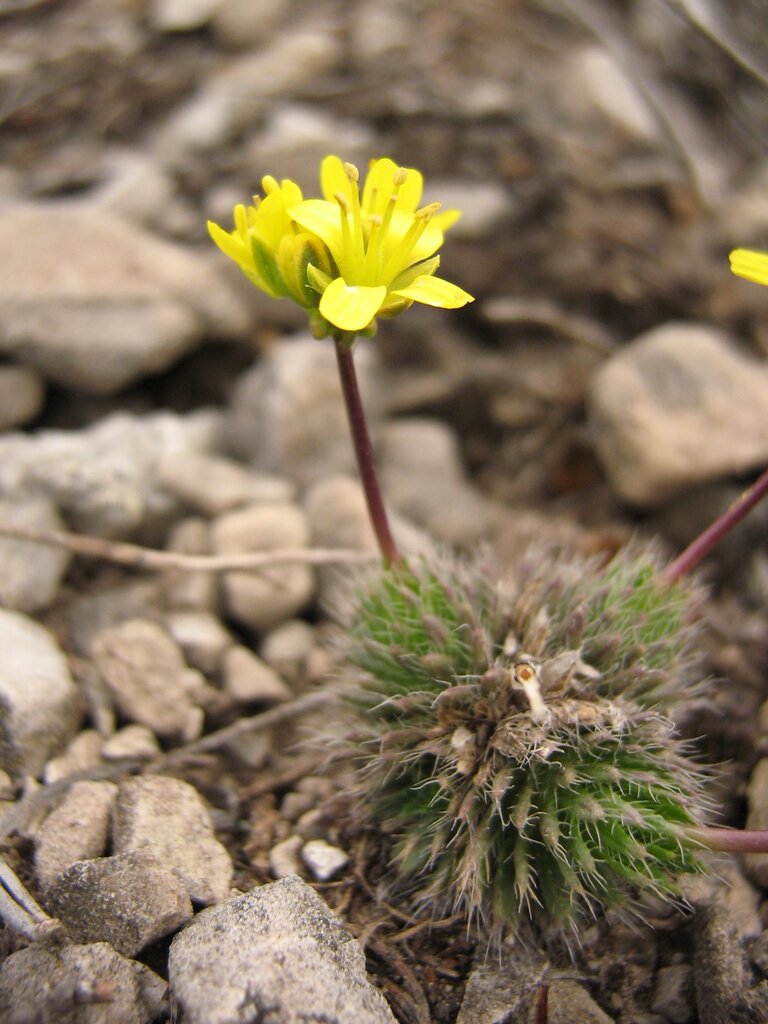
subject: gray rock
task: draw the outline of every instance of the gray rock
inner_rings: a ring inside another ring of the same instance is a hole
[[[234,639],[232,635],[221,622],[219,618],[205,611],[189,610],[179,610],[168,614],[165,618],[166,625],[172,637],[182,650],[187,661],[194,667],[209,676],[217,672],[225,651],[234,644]]]
[[[292,103],[278,108],[267,118],[264,130],[258,133],[249,145],[245,155],[246,165],[253,166],[255,161],[262,167],[280,168],[280,176],[296,181],[307,194],[316,194],[318,185],[318,170],[321,161],[329,152],[329,139],[334,139],[334,152],[344,153],[344,160],[364,167],[375,151],[375,139],[371,130],[365,123],[338,118],[324,108]]]
[[[59,752],[75,734],[82,715],[81,698],[70,674],[66,659],[53,638],[44,628],[22,614],[0,608],[0,766],[12,774],[37,775],[51,756]]]
[[[161,485],[166,488],[178,499],[194,511],[212,517],[241,506],[255,504],[286,503],[295,497],[295,487],[285,479],[258,473],[234,461],[220,457],[190,452],[183,455],[172,455],[160,460],[158,467],[158,478]]]
[[[204,716],[196,701],[202,691],[204,680],[198,671],[187,667],[180,650],[165,630],[152,621],[135,619],[100,631],[92,645],[92,657],[118,708],[126,718],[149,727],[160,737],[180,737],[189,740],[200,735]]]
[[[276,672],[243,646],[237,645],[229,648],[223,656],[222,671],[222,678],[225,691],[236,701],[242,703],[256,702],[273,704],[290,699],[290,691],[285,683]]]
[[[314,590],[314,576],[309,566],[297,563],[272,566],[260,573],[228,572],[223,575],[223,590],[228,614],[242,625],[255,630],[265,630],[294,615],[306,606]],[[308,532],[303,513],[296,506],[275,504],[252,506],[221,515],[212,524],[212,539],[215,553],[230,554],[286,548],[302,548],[307,546]]]
[[[303,620],[293,619],[278,625],[263,638],[260,648],[260,654],[263,660],[281,676],[289,682],[296,681],[305,669],[315,647],[315,632],[312,626]]]
[[[225,428],[227,441],[235,453],[265,471],[285,476],[303,486],[339,473],[355,472],[355,463],[338,375],[333,344],[306,336],[300,336],[276,343],[264,359],[241,377],[235,390]],[[360,343],[355,350],[355,362],[370,431],[375,436],[380,416],[380,398],[375,389],[376,363],[375,349]]]
[[[600,46],[588,46],[579,50],[565,66],[562,78],[563,97],[572,112],[583,117],[604,119],[627,137],[642,142],[652,142],[659,138],[659,126],[655,115],[640,92],[617,60],[605,49]]]
[[[36,544],[0,536],[0,604],[25,612],[38,611],[48,607],[55,601],[59,588],[71,561],[71,556],[65,549],[49,545]],[[46,496],[10,496],[0,499],[0,521],[12,525],[24,526],[44,531],[62,530],[64,526],[53,503]]]
[[[349,863],[349,855],[342,849],[329,843],[322,839],[313,839],[305,843],[301,851],[302,858],[314,879],[321,882],[328,881]]]
[[[212,18],[212,28],[217,39],[225,46],[236,48],[247,48],[270,37],[288,5],[287,0],[221,0]]]
[[[103,738],[96,729],[85,729],[76,736],[61,755],[51,759],[46,765],[43,772],[43,780],[49,784],[64,778],[77,772],[93,769],[101,763],[101,757]]]
[[[190,900],[182,881],[152,851],[143,849],[135,852],[119,853],[114,856],[78,861],[57,877],[47,892],[45,904],[50,913],[61,920],[74,940],[78,942],[107,942],[116,950],[126,956],[133,956],[146,946],[175,931],[193,915]]]
[[[110,149],[102,154],[97,165],[98,182],[95,188],[89,191],[86,202],[90,208],[104,211],[153,228],[167,228],[167,222],[178,201],[176,184],[166,170],[149,154],[140,150],[120,149]]]
[[[204,258],[108,214],[63,204],[14,205],[4,210],[0,228],[0,261],[4,269],[0,290],[0,350],[38,369],[51,381],[80,390],[103,394],[114,393],[140,377],[166,369],[201,340],[206,332],[237,336],[247,329],[249,318],[239,296]]]
[[[151,0],[148,11],[150,24],[158,32],[183,32],[195,30],[207,24],[221,3],[221,0]]]
[[[34,1021],[62,1024],[150,1024],[160,1015],[166,983],[144,965],[126,959],[104,942],[85,945],[70,945],[54,949],[38,943],[11,954],[0,967],[0,1018],[7,1024],[29,1024]],[[107,1002],[88,998],[104,992],[110,993]]]
[[[274,878],[278,879],[301,874],[302,868],[300,853],[302,845],[302,838],[297,835],[292,835],[274,845],[269,852],[269,867]]]
[[[81,532],[102,536],[123,537],[135,534],[138,528],[162,524],[176,507],[174,500],[156,483],[155,466],[164,456],[204,450],[215,442],[219,421],[214,413],[202,412],[183,417],[168,412],[137,417],[123,413],[116,413],[81,431],[43,431],[36,435],[10,434],[0,439],[0,495],[21,492],[40,493],[49,497],[72,527]]]
[[[151,760],[160,754],[160,747],[154,734],[148,727],[137,724],[132,724],[124,727],[116,732],[104,742],[102,749],[102,757],[108,761],[114,761],[126,759]]]
[[[654,506],[687,487],[721,477],[743,473],[768,462],[768,367],[740,354],[726,335],[706,325],[691,323],[669,323],[640,336],[605,363],[595,376],[588,401],[594,444],[614,490],[622,499],[640,506]]]
[[[575,981],[557,979],[548,984],[548,1024],[614,1024],[613,1019],[594,1001],[589,993]]]
[[[189,895],[196,903],[209,904],[223,899],[228,895],[232,877],[232,863],[226,850],[215,837],[209,812],[198,792],[188,783],[170,777],[153,776],[131,779],[121,784],[115,809],[113,832],[113,847],[117,853],[150,849],[164,866],[180,879]]]
[[[51,812],[37,831],[35,837],[35,870],[38,881],[43,890],[47,889],[59,875],[77,861],[101,857],[105,851],[108,837],[111,812],[117,793],[117,786],[112,783],[103,781],[81,781],[73,785],[58,807]]]
[[[502,185],[491,181],[477,182],[446,180],[434,180],[429,183],[428,198],[438,200],[446,209],[457,209],[461,211],[461,217],[451,229],[450,236],[451,240],[464,239],[476,240],[491,236],[502,230],[502,226],[514,211],[514,206],[511,195]]]
[[[411,418],[390,422],[381,430],[380,451],[380,470],[383,491],[401,513],[440,539],[452,544],[470,544],[487,536],[492,523],[488,506],[479,493],[466,481],[460,457],[458,442],[452,429],[440,421],[423,418]]]
[[[502,1020],[511,1024],[529,1024],[531,1007],[535,1004],[538,986],[547,966],[546,960],[534,949],[516,945],[512,950],[505,950],[500,958],[478,956],[467,980],[456,1024],[496,1024]]]
[[[171,570],[163,576],[163,588],[167,603],[170,607],[178,609],[195,609],[203,612],[214,613],[218,605],[218,582],[216,574],[208,572],[180,572]],[[210,554],[212,550],[211,534],[208,522],[202,519],[190,517],[179,521],[170,529],[165,545],[167,550],[187,554]]]
[[[693,999],[693,982],[691,966],[685,962],[662,967],[657,971],[653,996],[651,1002],[651,1009],[655,1012],[661,1014],[673,1024],[687,1024],[694,1018],[695,1010]]]
[[[278,97],[294,95],[303,88],[334,68],[341,56],[340,41],[335,33],[319,25],[289,29],[271,39],[269,45],[231,61],[219,72],[208,76],[199,93],[175,113],[160,134],[160,145],[166,158],[177,159],[188,151],[209,150],[222,144],[237,131],[250,125]]]
[[[43,378],[37,371],[30,367],[10,365],[1,365],[0,370],[0,431],[5,431],[24,424],[36,417],[43,407],[45,396],[45,383]]]
[[[169,961],[169,975],[172,992],[188,1024],[222,1024],[268,1014],[273,1024],[299,1024],[308,1020],[322,1020],[328,1024],[393,1024],[394,1018],[382,994],[367,980],[363,950],[316,893],[296,876],[285,878],[201,913],[172,943]]]

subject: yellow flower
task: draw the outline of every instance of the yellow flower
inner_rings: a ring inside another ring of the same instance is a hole
[[[308,269],[310,283],[320,294],[319,311],[326,322],[342,332],[355,334],[372,327],[377,316],[392,316],[416,302],[444,308],[458,308],[473,300],[471,295],[452,283],[434,276],[441,260],[436,254],[443,241],[443,232],[460,216],[456,210],[439,214],[437,202],[419,209],[423,180],[419,171],[401,168],[388,158],[373,161],[360,197],[357,168],[335,156],[328,156],[321,164],[321,185],[324,199],[305,199],[288,208],[289,216],[304,230],[322,241],[332,256],[337,273],[331,274],[311,264]]]
[[[310,262],[321,272],[330,273],[332,268],[328,251],[318,238],[300,229],[287,211],[302,202],[302,192],[295,183],[286,179],[280,184],[270,175],[261,180],[265,196],[262,200],[255,196],[253,206],[237,205],[234,210],[234,231],[228,232],[209,220],[208,229],[213,240],[224,253],[235,261],[247,278],[260,289],[275,298],[289,296],[306,308],[317,307],[319,295],[308,283],[307,266]]]
[[[768,285],[768,254],[746,249],[736,249],[730,253],[729,259],[731,271],[736,275],[759,284]]]

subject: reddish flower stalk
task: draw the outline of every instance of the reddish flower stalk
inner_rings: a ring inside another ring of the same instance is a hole
[[[754,484],[741,494],[731,506],[719,517],[676,558],[665,569],[663,575],[666,582],[672,584],[696,567],[707,554],[735,527],[768,492],[768,470],[765,470]]]
[[[335,345],[341,384],[354,448],[370,519],[385,567],[402,560],[390,528],[379,485],[370,438],[368,432],[353,359],[351,343],[335,338]]]
[[[710,850],[744,854],[753,853],[768,853],[768,830],[747,830],[707,827],[692,830],[692,836]]]

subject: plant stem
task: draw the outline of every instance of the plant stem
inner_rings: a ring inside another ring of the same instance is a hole
[[[676,582],[684,575],[692,570],[748,513],[768,492],[768,471],[766,469],[756,481],[733,502],[731,506],[702,533],[674,560],[666,568],[663,575],[666,583],[671,584]]]
[[[723,828],[703,827],[692,830],[693,837],[710,850],[747,854],[752,853],[768,853],[768,830],[747,830]]]
[[[341,384],[354,448],[369,515],[381,554],[384,565],[388,566],[401,561],[401,557],[391,532],[378,481],[372,448],[361,399],[352,353],[352,343],[336,338],[335,345]]]

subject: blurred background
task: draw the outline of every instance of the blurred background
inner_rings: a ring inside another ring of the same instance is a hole
[[[262,174],[295,178],[307,191],[316,189],[318,162],[329,151],[360,164],[383,154],[425,172],[427,195],[464,211],[443,249],[443,274],[477,296],[475,304],[454,315],[418,309],[384,326],[375,345],[388,374],[378,385],[390,414],[437,416],[456,430],[464,463],[486,494],[511,504],[550,504],[594,522],[621,510],[655,508],[694,483],[742,474],[768,454],[764,439],[748,457],[669,486],[622,484],[613,463],[631,455],[597,453],[588,396],[592,379],[616,350],[649,329],[674,321],[727,329],[738,352],[763,361],[768,344],[768,291],[730,278],[726,257],[733,245],[768,246],[768,58],[768,8],[759,0],[504,0],[407,0],[0,0],[0,351],[4,356],[1,426],[81,426],[113,410],[226,404],[240,372],[275,339],[304,327],[300,310],[257,294],[207,241],[205,218],[229,225],[233,206],[259,190]],[[639,447],[661,446],[650,434]]]

